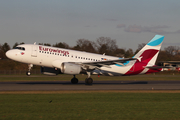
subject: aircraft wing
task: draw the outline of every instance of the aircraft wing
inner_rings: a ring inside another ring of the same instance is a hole
[[[180,61],[162,61],[162,62],[166,63],[179,64],[180,64]]]
[[[86,66],[95,67],[93,68],[102,67],[109,67],[109,65],[113,65],[116,64],[124,66],[123,65],[125,64],[122,64],[128,62],[126,61],[137,60],[136,58],[124,58],[124,59],[110,60],[103,61],[89,62],[83,62],[82,65]]]
[[[144,67],[147,68],[154,69],[167,68],[172,68],[172,66],[146,66],[148,67]]]

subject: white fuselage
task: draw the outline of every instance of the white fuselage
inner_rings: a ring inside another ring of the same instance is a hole
[[[121,58],[103,55],[91,53],[84,52],[66,49],[53,47],[46,46],[40,45],[25,44],[17,46],[18,49],[13,49],[8,51],[6,54],[8,57],[19,62],[30,64],[38,65],[41,66],[54,68],[57,67],[61,69],[61,64],[65,62],[85,63],[88,62],[95,62],[109,60],[114,60],[121,59]],[[114,75],[122,75],[128,71],[133,66],[134,62],[132,61],[127,65],[118,65],[118,64],[106,66],[101,68],[97,70],[97,69],[92,72],[94,74],[101,74],[113,76]],[[59,66],[54,66],[54,62],[57,62],[58,60]]]
[[[158,72],[162,70],[161,66],[157,67],[155,64],[156,61],[163,41],[164,40],[164,36],[160,35],[155,35],[153,39],[148,43],[132,58],[121,58],[103,55],[72,50],[53,47],[51,47],[40,45],[25,44],[19,45],[14,49],[10,50],[6,52],[6,56],[11,59],[14,60],[25,63],[30,64],[29,66],[33,65],[32,64],[41,66],[45,67],[56,68],[54,70],[60,69],[62,73],[69,74],[74,74],[72,75],[83,73],[81,72],[86,72],[88,75],[88,81],[90,77],[90,74],[100,74],[112,76],[117,75],[129,75],[146,74],[151,73]],[[75,83],[77,82],[74,78]],[[91,82],[89,83],[92,83],[92,79]]]

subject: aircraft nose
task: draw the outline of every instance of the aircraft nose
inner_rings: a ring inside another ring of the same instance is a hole
[[[5,53],[7,57],[11,59],[13,55],[14,54],[10,51],[12,50],[10,50]]]

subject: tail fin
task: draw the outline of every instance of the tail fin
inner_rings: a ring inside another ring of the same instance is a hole
[[[155,37],[147,44],[133,57],[136,58],[140,61],[138,62],[142,62],[146,64],[147,64],[147,66],[151,65],[149,66],[155,65],[156,60],[159,53],[159,51],[161,47],[164,37],[165,36],[159,35],[155,35]]]

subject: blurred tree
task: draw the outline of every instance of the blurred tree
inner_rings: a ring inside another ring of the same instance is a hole
[[[0,61],[4,56],[4,51],[2,49],[2,45],[0,43]]]
[[[70,48],[69,45],[63,42],[64,43],[58,42],[60,43],[55,43],[57,44],[53,45],[53,47],[64,48],[69,49]]]
[[[9,49],[10,51],[10,45],[9,47],[8,43],[4,43],[4,44],[0,46],[0,58],[2,59],[6,59],[7,58],[5,54]]]
[[[98,53],[103,54],[104,54],[104,53],[108,55],[112,55],[115,56],[115,52],[118,48],[118,46],[116,44],[116,40],[114,39],[109,38],[111,37],[99,37],[96,41]]]
[[[157,62],[162,61],[170,61],[172,56],[166,53],[168,52],[164,51],[160,51],[158,57],[157,58]]]
[[[39,43],[39,45],[50,46],[52,45],[48,43]]]
[[[23,44],[26,44],[23,42],[22,41],[19,45],[17,41],[13,46],[13,50],[16,46]]]
[[[129,58],[134,56],[133,50],[132,49],[128,49],[125,53],[125,58]]]
[[[95,47],[95,43],[86,39],[79,39],[77,42],[76,46],[73,47],[74,50],[86,51],[87,52],[96,53],[96,51],[94,45]]]
[[[19,45],[17,41],[13,46],[13,49],[17,46]]]
[[[5,52],[8,52],[6,51],[10,50],[10,45],[9,47],[8,43],[4,43],[2,46],[2,50]]]
[[[163,49],[165,50],[167,54],[173,55],[177,55],[180,54],[180,47],[176,46],[169,46]]]
[[[136,55],[146,44],[144,43],[140,44],[138,44],[138,48],[135,52]]]
[[[125,56],[125,49],[122,49],[118,48],[117,50],[116,48],[115,55],[118,57],[124,58]]]

